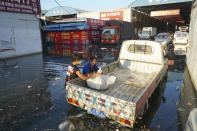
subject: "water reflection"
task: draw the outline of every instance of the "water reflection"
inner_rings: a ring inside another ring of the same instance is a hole
[[[195,90],[192,84],[188,70],[187,68],[184,73],[183,80],[183,88],[180,94],[180,102],[177,110],[178,114],[179,122],[180,122],[179,126],[179,130],[183,130],[185,129],[185,125],[188,118],[189,114],[192,109],[193,108],[197,108],[197,95]]]
[[[177,105],[179,101],[179,95],[181,91],[182,87],[182,73],[180,72],[173,72],[169,71],[168,74],[167,82],[166,83],[162,101],[153,119],[150,124],[149,128],[155,130],[165,130],[174,131],[178,130],[178,125],[177,114],[176,109],[177,111]]]
[[[72,58],[68,57],[45,56],[39,55],[35,55],[12,59],[0,62],[0,116],[1,114],[0,123],[0,129],[3,130],[30,130],[64,130],[73,129],[77,130],[81,129],[88,130],[129,130],[129,128],[123,128],[115,122],[109,119],[103,120],[88,114],[84,111],[70,106],[66,101],[66,97],[64,85],[66,74],[67,66],[72,62]],[[146,128],[157,130],[178,130],[177,109],[177,105],[179,102],[179,97],[182,87],[182,76],[184,68],[184,61],[179,61],[181,62],[172,67],[169,71],[167,81],[161,82],[150,101],[149,109],[146,114],[139,119],[136,124],[137,131],[140,128]],[[92,47],[90,55],[96,55],[98,59],[96,63],[100,66],[110,63],[118,59],[120,45],[115,47],[106,46],[102,47],[96,46]],[[85,61],[79,66],[81,70]]]
[[[165,104],[166,102],[166,96],[165,98],[164,93],[166,86],[166,80],[167,82],[166,78],[161,82],[160,82],[154,93],[152,95],[150,99],[149,100],[149,106],[147,111],[144,115],[144,116],[138,118],[137,122],[136,123],[136,127],[139,128],[150,127],[151,123],[156,115],[159,108],[161,104]]]
[[[171,71],[178,72],[182,72],[183,74],[185,67],[186,56],[179,56],[171,55],[173,56],[169,56],[169,58],[167,59],[174,60],[174,65],[172,66],[170,66],[167,68]],[[170,53],[173,54],[175,53]]]
[[[23,128],[27,126],[34,121],[47,112],[47,110],[52,106],[50,99],[50,93],[46,91],[48,86],[48,81],[44,78],[43,65],[43,60],[42,55],[33,55],[33,56],[11,59],[5,61],[0,64],[0,73],[1,77],[0,82],[0,117],[1,115],[0,122],[0,130],[15,130]]]

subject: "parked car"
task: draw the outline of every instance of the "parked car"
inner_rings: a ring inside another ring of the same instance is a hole
[[[160,42],[164,51],[164,55],[167,55],[168,53],[168,46],[170,43],[172,39],[171,38],[170,33],[161,33],[157,34],[157,36],[155,37],[155,41]]]
[[[188,41],[188,33],[186,32],[177,31],[176,33],[175,31],[173,43],[174,45],[174,51],[175,55],[185,55],[187,51]]]

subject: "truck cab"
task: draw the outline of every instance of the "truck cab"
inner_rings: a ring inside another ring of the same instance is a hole
[[[155,27],[143,27],[142,32],[143,33],[139,34],[139,38],[142,40],[147,40],[155,38],[153,37],[156,36],[157,32],[157,28]]]
[[[102,28],[101,39],[101,43],[104,44],[119,44],[123,42],[125,40],[129,40],[134,38],[134,30],[133,23],[125,21],[117,20],[109,20],[105,22],[105,26]]]
[[[105,28],[104,26],[101,34],[101,42],[104,44],[111,43],[109,44],[118,43],[120,40],[120,30],[119,26],[106,26]]]

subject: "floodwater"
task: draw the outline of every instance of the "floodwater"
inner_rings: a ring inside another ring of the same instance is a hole
[[[28,56],[0,61],[0,130],[6,131],[13,130],[19,130],[26,131],[33,130],[38,131],[43,130],[48,131],[59,130],[63,131],[72,130],[112,130],[131,130],[128,128],[119,127],[120,125],[111,120],[102,120],[88,114],[84,111],[77,108],[74,108],[66,102],[66,95],[64,86],[67,66],[72,62],[72,59],[68,57],[44,56],[41,54]],[[183,126],[192,107],[197,107],[197,98],[190,83],[189,76],[185,69],[184,58],[178,58],[176,65],[178,66],[169,67],[167,78],[160,83],[150,100],[150,107],[146,114],[137,120],[135,128],[137,130],[141,129],[171,131],[182,130]],[[118,59],[119,47],[115,48],[104,47],[99,49],[96,54],[98,58],[98,65],[104,65]],[[83,67],[84,61],[80,66],[80,70]]]

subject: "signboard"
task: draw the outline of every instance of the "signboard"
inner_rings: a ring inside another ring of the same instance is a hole
[[[91,19],[87,18],[87,24],[91,26],[102,26],[106,23],[104,21],[96,19]]]
[[[100,15],[100,19],[103,20],[123,20],[123,11],[114,11],[112,12],[101,12]]]
[[[160,16],[169,16],[180,15],[180,9],[174,9],[172,10],[165,10],[155,11],[151,11],[151,17]]]
[[[32,14],[38,14],[39,16],[40,12],[40,1],[38,0],[0,0],[0,11],[11,12],[19,13]]]

